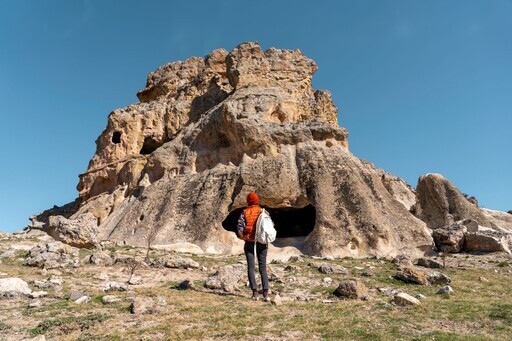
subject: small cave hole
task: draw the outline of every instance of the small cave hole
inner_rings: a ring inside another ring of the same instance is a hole
[[[140,222],[142,222],[144,219],[144,214],[142,214],[141,216],[140,214],[139,221]]]
[[[302,208],[274,208],[264,207],[269,213],[274,223],[277,233],[277,238],[304,237],[308,236],[313,231],[316,220],[316,210],[313,205],[309,205]],[[225,230],[236,232],[237,223],[240,215],[244,208],[238,208],[231,212],[222,223]]]
[[[119,144],[121,141],[121,132],[117,131],[115,131],[112,135],[112,143],[117,144]]]
[[[140,151],[140,154],[145,155],[151,154],[154,151],[162,145],[163,144],[150,137],[145,137],[143,145]]]

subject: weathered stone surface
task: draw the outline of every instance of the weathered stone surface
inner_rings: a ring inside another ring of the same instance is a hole
[[[105,304],[109,304],[116,303],[121,301],[121,299],[116,296],[112,295],[106,295],[102,297],[102,303]]]
[[[392,302],[400,306],[419,305],[422,303],[416,298],[411,296],[411,295],[402,292],[395,295]]]
[[[342,266],[341,265],[326,263],[322,263],[318,268],[318,269],[321,273],[328,274],[342,274],[346,275],[348,274],[348,270]]]
[[[29,295],[32,291],[26,282],[19,278],[2,278],[0,281],[0,298],[13,298],[26,295]]]
[[[414,283],[422,285],[428,285],[427,274],[422,270],[416,267],[412,266],[404,266],[398,270],[395,276],[396,278],[401,280],[405,282]]]
[[[501,231],[512,231],[512,216],[503,212],[481,209],[467,200],[461,192],[451,183],[440,174],[427,174],[420,177],[416,189],[418,201],[416,208],[416,215],[427,224],[428,228],[435,229],[450,225],[461,220],[471,219],[480,225],[492,228]]]
[[[464,247],[465,251],[486,252],[503,252],[512,253],[512,233],[506,233],[494,231],[478,231],[476,232],[470,232],[466,233],[465,240],[465,245]]]
[[[437,247],[439,251],[453,253],[459,252],[463,249],[465,240],[466,227],[462,225],[456,223],[442,228],[438,228],[434,230],[432,236]]]
[[[443,264],[433,259],[422,257],[423,258],[419,258],[417,262],[417,265],[428,268],[442,268],[443,266]]]
[[[52,242],[42,245],[38,245],[30,249],[28,257],[24,263],[29,266],[34,266],[46,269],[64,268],[65,267],[78,266],[79,264],[78,255],[79,257],[78,249],[64,244],[60,242]]]
[[[130,312],[137,315],[142,314],[146,314],[155,312],[155,305],[154,301],[150,298],[135,298],[135,300],[131,303],[130,308]]]
[[[442,273],[436,271],[427,273],[426,278],[427,278],[427,282],[432,285],[440,285],[447,284],[451,283],[451,279],[446,275]]]
[[[100,252],[96,252],[90,255],[90,263],[97,265],[109,266],[114,264],[114,260],[107,252],[101,251]]]
[[[167,257],[165,261],[164,266],[170,268],[180,268],[185,269],[192,268],[196,269],[199,268],[199,263],[189,258],[186,258],[175,255],[171,255]]]
[[[127,290],[127,286],[123,283],[112,281],[110,282],[106,283],[103,289],[104,292],[117,291],[125,291]]]
[[[205,287],[211,289],[218,289],[223,290],[227,292],[231,292],[236,290],[245,276],[245,266],[241,264],[234,264],[221,267],[213,274],[208,277],[205,284]]]
[[[298,50],[261,49],[257,43],[242,43],[232,51],[216,50],[204,58],[192,57],[184,61],[164,65],[148,76],[146,87],[138,93],[140,102],[112,112],[109,116],[107,126],[97,140],[97,148],[86,172],[80,175],[79,198],[74,203],[49,210],[33,219],[33,227],[44,230],[61,240],[80,246],[88,246],[105,239],[137,246],[192,243],[209,253],[241,252],[242,245],[233,233],[224,229],[222,223],[233,211],[244,206],[247,193],[254,190],[259,194],[261,204],[273,209],[315,207],[314,229],[305,240],[302,250],[309,255],[359,257],[404,254],[419,257],[431,248],[432,240],[425,224],[410,213],[414,192],[405,182],[352,155],[348,149],[347,131],[337,124],[338,111],[327,91],[313,89],[310,81],[318,66]]]
[[[366,286],[362,282],[350,280],[342,281],[337,288],[334,293],[339,296],[350,299],[364,299],[368,294],[368,290]]]
[[[440,288],[437,292],[437,294],[444,294],[444,295],[453,293],[455,291],[449,286],[444,286]]]

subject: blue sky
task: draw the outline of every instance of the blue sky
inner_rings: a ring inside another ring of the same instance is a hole
[[[436,171],[451,180],[461,191],[476,196],[484,207],[502,210],[512,210],[512,156],[510,131],[512,126],[512,0],[460,0],[400,1],[396,0],[310,1],[48,1],[0,0],[0,154],[1,158],[0,231],[20,230],[28,223],[27,217],[55,205],[61,205],[76,199],[78,174],[84,171],[95,150],[95,139],[101,132],[111,111],[137,101],[136,92],[144,87],[147,74],[163,64],[196,55],[202,56],[221,46],[229,50],[244,41],[258,41],[264,49],[271,47],[301,50],[320,66],[313,80],[314,88],[330,90],[340,111],[338,122],[349,130],[350,148],[354,154],[405,179],[414,187],[420,174]]]

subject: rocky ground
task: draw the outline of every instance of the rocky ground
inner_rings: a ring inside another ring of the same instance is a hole
[[[505,253],[480,254],[453,254],[412,261],[406,258],[384,259],[340,259],[293,256],[288,261],[275,261],[269,264],[273,302],[251,301],[245,278],[245,260],[243,256],[216,256],[197,254],[180,254],[141,248],[131,248],[104,244],[101,250],[88,250],[71,248],[42,235],[12,235],[2,234],[0,240],[0,340],[36,339],[41,340],[98,340],[231,339],[321,339],[325,338],[403,340],[508,339],[512,332],[512,259]]]

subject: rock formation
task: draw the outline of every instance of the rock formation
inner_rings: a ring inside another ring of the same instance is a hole
[[[138,93],[139,102],[114,111],[109,115],[107,126],[96,141],[97,149],[78,185],[79,198],[73,203],[46,211],[32,219],[34,228],[45,230],[55,238],[76,246],[89,247],[105,239],[137,246],[194,243],[206,252],[227,253],[240,251],[242,244],[232,231],[248,191],[257,191],[263,206],[268,207],[278,230],[278,237],[305,237],[301,250],[310,255],[363,257],[368,256],[423,255],[433,244],[427,225],[408,211],[415,205],[415,191],[402,180],[352,155],[348,148],[347,131],[337,125],[337,110],[328,91],[312,89],[311,79],[318,66],[298,50],[261,49],[257,43],[243,43],[230,52],[219,48],[203,58],[194,57],[162,66],[148,76],[146,87]],[[427,206],[421,203],[421,215],[432,225]]]

